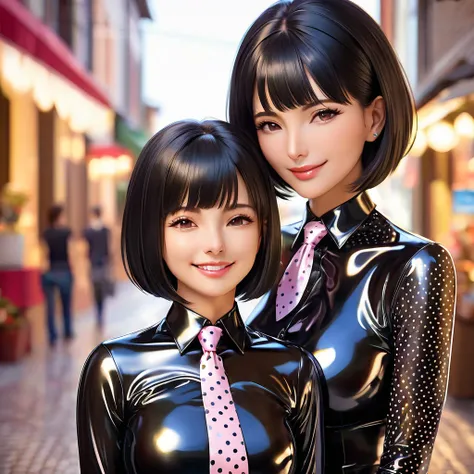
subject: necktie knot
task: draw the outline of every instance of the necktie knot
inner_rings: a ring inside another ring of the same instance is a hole
[[[322,239],[327,233],[326,227],[321,222],[315,221],[311,221],[305,225],[304,230],[304,239],[305,243],[313,246],[314,247],[319,244]]]
[[[199,341],[202,347],[203,351],[208,352],[215,352],[220,339],[222,334],[222,330],[218,327],[214,326],[205,326],[200,332],[198,336]]]

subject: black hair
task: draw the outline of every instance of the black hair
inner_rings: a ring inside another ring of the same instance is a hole
[[[97,218],[101,218],[102,214],[102,210],[100,206],[93,206],[90,211],[93,216]]]
[[[47,218],[48,218],[48,222],[50,226],[54,226],[57,222],[64,211],[64,207],[63,206],[59,204],[55,204],[49,208]]]
[[[270,107],[269,99],[278,110],[282,111],[318,102],[307,75],[311,76],[323,93],[332,101],[343,104],[349,104],[351,96],[365,108],[378,96],[382,96],[386,105],[386,122],[383,130],[375,142],[366,142],[362,155],[363,173],[353,185],[354,190],[359,191],[369,189],[381,183],[398,165],[413,143],[416,118],[413,96],[404,72],[394,51],[379,25],[361,8],[349,0],[294,0],[293,2],[283,1],[268,8],[252,25],[242,40],[233,68],[229,94],[228,113],[230,122],[248,133],[254,142],[259,143],[253,117],[253,100],[255,89],[266,112]],[[288,197],[291,187],[270,167],[270,172],[279,197]]]
[[[152,137],[142,150],[132,173],[125,204],[121,240],[122,258],[128,276],[135,285],[147,293],[182,303],[187,303],[176,293],[177,281],[168,268],[163,257],[164,224],[166,217],[184,205],[188,208],[234,207],[237,203],[238,175],[242,177],[247,189],[250,201],[256,212],[260,226],[261,243],[253,267],[247,276],[237,285],[236,296],[246,300],[259,297],[272,288],[277,280],[281,249],[280,224],[275,193],[267,173],[264,160],[258,150],[247,138],[225,122],[213,120],[203,122],[180,121],[167,126]]]

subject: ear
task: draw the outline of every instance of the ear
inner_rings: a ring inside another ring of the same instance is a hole
[[[382,96],[379,96],[374,99],[370,105],[366,107],[364,111],[365,117],[365,122],[367,126],[367,132],[366,141],[373,142],[378,139],[384,127],[386,118],[386,111],[385,102]]]

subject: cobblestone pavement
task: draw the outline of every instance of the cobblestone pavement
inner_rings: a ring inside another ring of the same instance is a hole
[[[0,365],[0,474],[79,474],[75,424],[75,409],[77,385],[83,363],[88,354],[101,340],[127,333],[154,323],[166,309],[168,303],[144,295],[127,284],[123,284],[108,305],[106,330],[101,333],[96,330],[92,313],[83,314],[76,322],[76,337],[72,342],[60,344],[52,350],[43,344],[36,344],[33,354],[19,363]],[[474,401],[460,402],[449,400],[445,411],[429,474],[474,474]],[[248,303],[241,308],[244,318],[252,306]],[[34,329],[42,330],[41,324]]]

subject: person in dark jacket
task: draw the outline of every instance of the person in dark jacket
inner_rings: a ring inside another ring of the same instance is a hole
[[[71,301],[73,278],[70,262],[68,249],[71,236],[71,230],[66,224],[63,205],[53,205],[48,212],[48,218],[49,226],[43,233],[42,238],[47,248],[49,265],[47,271],[43,273],[41,280],[46,302],[47,326],[50,346],[54,346],[57,340],[57,333],[55,321],[55,300],[56,290],[58,290],[61,300],[63,312],[64,336],[66,340],[73,338],[72,322],[71,317]]]
[[[110,230],[103,224],[102,217],[102,209],[98,206],[91,208],[91,218],[89,226],[84,231],[84,237],[88,244],[88,253],[91,271],[91,279],[93,290],[95,303],[97,323],[99,327],[103,326],[104,303],[107,296],[112,293],[112,283],[110,263]]]

